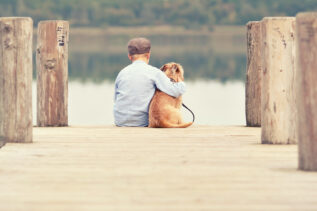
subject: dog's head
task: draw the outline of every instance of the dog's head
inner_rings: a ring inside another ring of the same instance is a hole
[[[184,81],[184,72],[183,68],[180,64],[172,62],[164,65],[160,68],[167,76],[168,77],[172,80],[176,82]]]

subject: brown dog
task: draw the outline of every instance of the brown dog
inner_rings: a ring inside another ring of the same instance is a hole
[[[159,91],[161,90],[156,90],[154,95],[150,104],[149,113],[149,127],[156,128],[184,128],[189,126],[193,124],[193,122],[183,123],[182,116],[180,111],[182,104],[182,97],[175,98],[166,94],[166,93]],[[183,77],[184,72],[182,66],[179,64],[171,62],[164,65],[160,68],[171,80],[177,82],[184,81],[184,75]]]

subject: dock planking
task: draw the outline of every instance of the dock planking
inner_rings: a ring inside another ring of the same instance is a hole
[[[165,210],[253,210],[317,210],[317,173],[297,171],[297,145],[261,145],[260,128],[251,128],[235,126],[195,126],[184,129],[122,128],[111,126],[100,127],[34,128],[34,143],[30,144],[7,143],[0,151],[0,210],[30,210],[34,211],[85,210]]]

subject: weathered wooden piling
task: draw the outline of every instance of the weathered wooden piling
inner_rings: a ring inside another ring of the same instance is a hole
[[[299,169],[313,171],[317,171],[317,88],[316,84],[317,78],[317,70],[316,72],[317,63],[317,13],[300,13],[296,16],[297,54],[297,81],[296,85],[297,93],[298,125],[299,165]]]
[[[297,134],[296,119],[297,113],[296,108],[294,83],[296,71],[295,64],[295,18],[291,17],[276,17],[272,18],[265,18],[261,21],[262,41],[262,65],[263,71],[262,80],[261,103],[261,120],[262,132],[261,139],[263,144],[294,144],[297,142],[296,138]]]
[[[38,36],[36,56],[37,62],[36,61],[37,71],[37,126],[68,126],[68,51],[69,29],[69,23],[66,21],[43,21],[38,24]]]
[[[5,17],[0,19],[0,128],[1,146],[6,142],[17,142],[28,143],[32,142],[32,132],[33,128],[32,121],[32,49],[33,23],[32,19],[27,17]]]
[[[253,127],[257,127],[261,126],[261,91],[262,65],[261,54],[262,56],[261,45],[261,23],[258,21],[253,21],[246,24],[247,30],[247,60],[246,83],[246,120],[247,126]]]

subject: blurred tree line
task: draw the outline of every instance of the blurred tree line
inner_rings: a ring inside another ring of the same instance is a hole
[[[317,0],[209,0],[108,0],[0,0],[0,16],[29,16],[33,18],[35,26],[38,21],[52,19],[62,19],[69,20],[73,26],[98,27],[115,26],[160,25],[174,25],[183,26],[186,28],[194,28],[207,27],[211,30],[213,25],[217,24],[228,25],[237,25],[244,24],[251,20],[259,20],[266,16],[294,16],[297,12],[317,9]]]
[[[204,79],[205,80],[211,79],[223,82],[232,81],[243,81],[245,78],[245,70],[246,60],[245,55],[237,55],[231,54],[221,55],[210,52],[211,55],[199,52],[194,55],[190,53],[181,53],[174,55],[156,56],[151,58],[151,65],[159,67],[168,62],[177,60],[177,62],[181,63],[185,70],[185,76],[186,80],[191,81]],[[103,82],[106,79],[112,81],[114,81],[118,73],[122,68],[130,63],[126,55],[119,54],[81,53],[73,53],[69,59],[69,76],[70,80],[78,80],[83,82],[92,81],[99,83]],[[34,78],[35,76],[35,69],[34,71]]]

